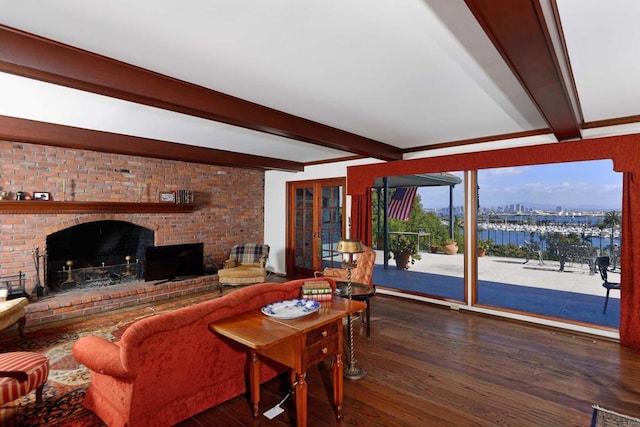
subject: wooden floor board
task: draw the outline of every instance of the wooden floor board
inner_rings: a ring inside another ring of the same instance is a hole
[[[379,366],[378,371],[390,370],[384,363],[392,357],[384,354],[381,348],[391,354],[396,352],[395,359],[398,365],[410,364],[414,360],[417,377],[425,378],[425,372],[435,372],[426,377],[437,391],[431,399],[435,402],[443,401],[467,414],[468,422],[520,425],[588,425],[592,404],[599,403],[625,412],[620,402],[603,396],[607,390],[619,388],[622,384],[619,372],[622,367],[632,375],[640,364],[637,352],[606,340],[565,337],[548,329],[469,314],[456,313],[432,307],[420,307],[405,303],[404,312],[400,314],[390,305],[402,304],[395,301],[383,308],[378,300],[378,307],[385,312],[384,321],[373,325],[374,338],[379,344],[378,351],[360,345],[361,351],[371,351],[370,358],[362,360]],[[635,374],[634,387],[628,398],[633,404],[626,404],[627,412],[637,413],[640,378]],[[414,386],[406,384],[407,388],[421,391],[425,387],[415,379]],[[416,307],[416,311],[409,314],[405,311]],[[441,411],[453,413],[443,405]],[[373,375],[385,375],[374,370]],[[425,324],[432,326],[423,330]],[[460,402],[468,399],[468,404]]]
[[[386,427],[422,425],[437,426],[589,426],[593,404],[640,418],[640,352],[606,339],[575,335],[549,328],[450,309],[395,297],[377,295],[372,305],[371,339],[367,339],[365,331],[359,321],[355,321],[355,354],[359,365],[368,371],[362,380],[344,380],[344,420],[336,421],[332,401],[331,364],[324,362],[308,371],[309,426],[382,426]],[[295,426],[295,410],[292,397],[283,406],[285,412],[272,420],[261,415],[282,399],[288,386],[286,374],[261,386],[260,418],[253,419],[247,395],[239,396],[182,422],[181,427],[195,427],[216,425],[243,426]]]

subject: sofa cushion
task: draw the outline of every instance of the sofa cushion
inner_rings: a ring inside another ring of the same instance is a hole
[[[234,268],[230,270],[223,269],[218,272],[219,276],[223,277],[246,278],[260,276],[265,277],[265,269],[255,264],[250,264],[248,265],[244,264]]]

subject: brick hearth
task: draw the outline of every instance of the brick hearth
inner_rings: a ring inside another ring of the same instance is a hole
[[[81,289],[72,289],[67,291],[52,293],[46,296],[32,301],[26,306],[27,326],[35,326],[51,322],[69,319],[151,302],[208,291],[218,291],[218,275],[209,275],[185,280],[161,283],[140,281],[114,285]]]

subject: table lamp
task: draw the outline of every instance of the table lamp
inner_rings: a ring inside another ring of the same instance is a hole
[[[352,269],[357,266],[357,254],[365,252],[361,240],[349,239],[340,239],[336,249],[337,253],[342,253],[343,257],[342,262],[342,266],[347,269],[347,293],[348,299],[352,300],[352,288],[351,275]],[[354,349],[353,326],[350,314],[348,317],[349,341],[349,361],[348,366],[344,373],[345,378],[354,380],[363,378],[367,373],[362,368],[356,367],[356,360],[354,356]]]

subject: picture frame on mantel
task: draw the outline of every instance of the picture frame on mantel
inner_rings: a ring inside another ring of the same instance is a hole
[[[176,196],[174,192],[160,192],[159,195],[159,201],[162,203],[176,203]]]
[[[49,192],[35,192],[34,190],[33,195],[33,200],[40,200],[47,201],[51,200],[51,196]]]

